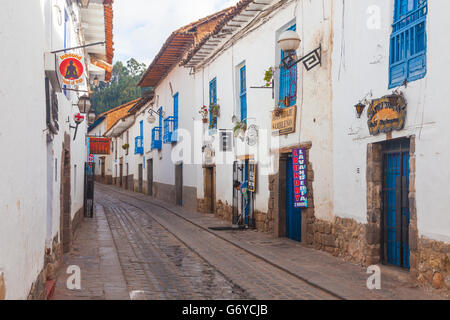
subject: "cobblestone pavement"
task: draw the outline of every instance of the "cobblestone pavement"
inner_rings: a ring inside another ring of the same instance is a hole
[[[62,266],[58,269],[55,291],[52,299],[57,300],[127,300],[130,298],[112,237],[111,232],[102,207],[96,205],[96,213],[94,219],[85,219],[75,234],[72,251],[68,254],[64,255]],[[67,272],[69,266],[76,266],[80,268],[81,288],[78,290],[69,290],[66,285],[69,275]]]
[[[97,185],[96,201],[104,208],[114,239],[129,291],[136,292],[139,299],[335,299],[335,297],[292,276],[215,236],[176,216],[161,208],[148,203],[137,201],[106,187]]]
[[[409,272],[382,266],[382,290],[368,290],[366,286],[368,276],[366,268],[350,263],[324,252],[315,250],[288,239],[279,239],[267,234],[254,231],[212,231],[209,227],[228,226],[228,223],[209,215],[202,214],[163,202],[147,196],[118,188],[113,186],[97,185],[99,200],[125,207],[139,217],[154,220],[196,252],[227,277],[237,284],[253,297],[260,299],[331,299],[335,298],[348,299],[445,299],[445,297],[425,289],[415,287],[408,282]]]

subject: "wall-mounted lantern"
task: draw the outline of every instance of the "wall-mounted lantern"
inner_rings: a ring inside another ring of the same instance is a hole
[[[87,114],[91,108],[91,105],[90,98],[86,95],[79,97],[79,101],[77,105],[81,114]]]
[[[367,105],[361,102],[357,104],[356,103],[355,107],[357,115],[357,118],[360,119],[364,110],[366,106]]]
[[[307,70],[308,71],[312,69],[318,65],[321,65],[322,51],[321,45],[317,48],[303,57],[297,58],[296,50],[300,47],[301,39],[297,32],[289,30],[282,33],[278,39],[278,43],[280,47],[285,53],[285,57],[282,62],[285,69],[289,69],[302,62]]]
[[[90,125],[94,123],[96,118],[96,115],[95,110],[90,110],[88,114],[88,124]]]
[[[147,120],[151,123],[154,123],[156,121],[155,116],[156,114],[159,117],[165,117],[165,113],[161,108],[161,111],[156,111],[150,108],[148,111],[149,115],[150,115]],[[150,122],[151,121],[153,122]]]

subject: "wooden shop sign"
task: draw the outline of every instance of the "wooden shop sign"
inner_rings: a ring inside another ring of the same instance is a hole
[[[404,128],[406,119],[407,112],[406,108],[407,104],[402,94],[395,94],[386,96],[379,99],[372,100],[368,110],[368,127],[371,135],[377,135],[381,133],[388,133],[397,130],[401,130]]]
[[[272,134],[276,136],[279,135],[287,135],[295,132],[296,120],[296,116],[297,106],[293,106],[288,108],[279,109],[272,112]]]
[[[89,142],[89,153],[93,155],[110,155],[110,151],[111,141],[109,138],[98,138],[90,137]]]

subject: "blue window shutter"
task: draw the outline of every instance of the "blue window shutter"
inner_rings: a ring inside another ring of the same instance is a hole
[[[140,136],[143,137],[143,120],[141,120],[140,123]]]
[[[210,106],[213,105],[217,104],[217,78],[215,78],[209,82],[209,96]],[[210,128],[210,134],[212,134],[216,132],[217,126],[217,118],[213,117],[211,112],[209,112],[209,118],[210,124],[214,122],[214,124],[212,128]]]
[[[248,119],[247,118],[247,109],[246,80],[246,66],[243,66],[240,70],[240,101],[241,121]]]
[[[428,11],[427,0],[395,0],[395,7],[393,29],[390,42],[390,58],[389,81],[389,88],[393,88],[399,86],[406,80],[409,82],[423,78],[426,74],[426,20]]]
[[[279,100],[282,101],[288,96],[289,96],[292,91],[292,94],[290,103],[290,107],[296,104],[296,98],[297,94],[296,90],[297,86],[297,65],[293,66],[291,71],[285,68],[282,65],[282,61],[285,57],[285,53],[281,50],[281,62],[280,60],[281,65],[280,69]],[[296,23],[288,29],[286,30],[291,30],[296,31]],[[291,80],[291,72],[292,72],[294,76]],[[285,105],[281,103],[282,109]]]
[[[173,124],[173,130],[171,142],[176,142],[178,141],[177,132],[179,120],[179,93],[176,93],[173,98],[174,98],[174,109],[173,113],[174,117]]]

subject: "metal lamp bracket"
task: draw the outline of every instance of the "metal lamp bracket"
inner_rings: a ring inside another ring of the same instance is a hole
[[[319,65],[321,65],[322,55],[322,50],[321,43],[318,48],[315,49],[309,53],[299,59],[297,59],[296,54],[292,53],[286,56],[282,61],[282,65],[283,65],[285,69],[289,69],[293,67],[299,63],[302,62],[305,68],[309,71],[315,67]]]

